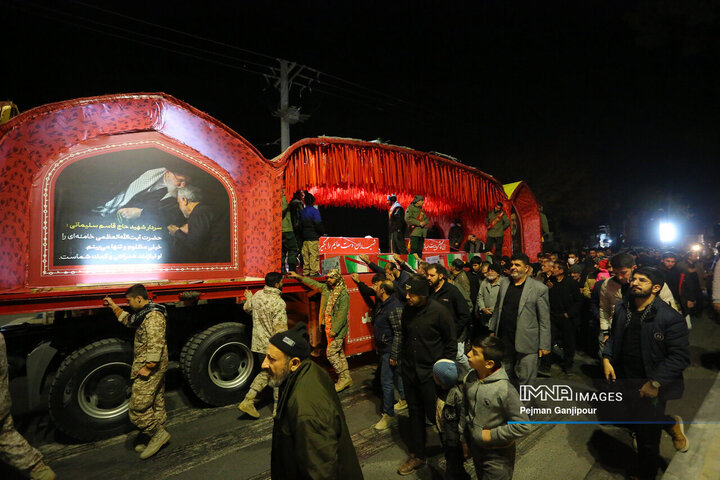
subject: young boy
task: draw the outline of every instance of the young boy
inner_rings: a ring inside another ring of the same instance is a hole
[[[502,341],[497,337],[475,337],[471,343],[472,347],[468,354],[468,361],[472,369],[465,378],[464,387],[465,409],[464,435],[470,447],[478,480],[512,480],[516,451],[515,440],[527,434],[531,429],[531,424],[508,424],[508,422],[529,421],[527,415],[519,413],[521,405],[518,393],[509,381],[507,374],[501,363],[504,352]]]
[[[438,397],[436,409],[436,422],[444,449],[446,461],[446,470],[444,480],[470,480],[470,475],[464,470],[464,455],[461,446],[461,429],[460,425],[464,416],[464,410],[462,392],[462,384],[458,382],[458,367],[454,361],[447,359],[440,359],[433,365],[433,375],[435,382],[438,386]]]

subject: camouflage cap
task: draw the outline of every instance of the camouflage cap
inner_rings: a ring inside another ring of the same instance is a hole
[[[337,269],[332,269],[327,273],[327,277],[330,279],[338,279],[342,278],[341,275],[340,271]]]

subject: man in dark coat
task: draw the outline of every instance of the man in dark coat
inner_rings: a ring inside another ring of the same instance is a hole
[[[564,373],[568,375],[572,374],[571,369],[573,365],[576,348],[577,327],[582,305],[582,298],[578,285],[568,274],[568,265],[562,261],[556,261],[553,265],[551,285],[549,289],[549,297],[551,324],[551,338],[553,344],[561,343],[563,347],[563,356],[561,365]],[[549,370],[550,362],[548,361],[543,370]]]
[[[407,300],[401,317],[402,337],[400,359],[403,382],[410,420],[410,440],[409,444],[410,456],[398,469],[399,475],[408,475],[425,465],[426,421],[434,422],[436,405],[436,393],[432,370],[435,362],[443,358],[454,361],[457,351],[455,327],[449,310],[430,297],[429,285],[425,276],[413,275],[406,284]]]
[[[464,238],[464,232],[461,220],[456,218],[451,225],[448,233],[448,237],[451,251],[459,251],[463,247],[462,242]]]
[[[350,436],[340,401],[328,374],[309,359],[311,348],[305,324],[301,322],[288,331],[279,333],[270,338],[267,354],[262,366],[270,374],[269,386],[280,388],[278,405],[273,427],[271,462],[271,476],[274,480],[291,479],[335,480],[339,479],[348,480],[362,479],[363,475]]]
[[[301,212],[300,218],[301,226],[301,236],[303,240],[301,251],[303,262],[303,276],[315,277],[320,276],[319,243],[319,238],[324,235],[324,228],[320,213],[315,206],[315,199],[313,195],[306,191],[304,195],[305,207]]]
[[[448,281],[448,273],[444,266],[437,264],[431,264],[428,268],[427,274],[431,292],[430,297],[435,300],[448,309],[453,319],[458,343],[456,357],[451,359],[456,361],[460,370],[461,377],[465,375],[470,369],[465,352],[465,343],[471,324],[471,315],[468,301],[457,287]]]
[[[680,284],[681,274],[676,265],[677,261],[677,256],[672,252],[665,252],[662,257],[662,261],[658,268],[664,274],[665,283],[671,291],[676,303],[682,306],[682,299],[680,293]]]
[[[186,224],[180,227],[174,224],[167,226],[170,235],[174,238],[173,249],[173,261],[180,263],[207,263],[230,262],[230,245],[229,220],[226,215],[209,205],[203,202],[202,192],[198,187],[186,186],[177,190],[177,202],[180,210],[187,220]]]
[[[408,253],[405,243],[405,232],[406,228],[405,217],[405,211],[401,204],[397,201],[396,195],[389,195],[387,198],[387,203],[389,207],[389,218],[388,222],[389,234],[390,252],[405,255]]]
[[[603,356],[604,375],[608,381],[621,380],[622,401],[627,410],[621,418],[639,422],[630,426],[636,435],[640,479],[655,479],[659,463],[659,448],[661,432],[663,425],[671,436],[676,450],[686,452],[690,444],[684,434],[682,420],[679,416],[669,417],[665,412],[666,401],[681,398],[684,390],[683,372],[690,364],[689,334],[684,317],[657,296],[665,283],[661,272],[651,267],[643,267],[634,272],[630,284],[630,296],[616,306],[613,316],[612,329],[604,347]]]

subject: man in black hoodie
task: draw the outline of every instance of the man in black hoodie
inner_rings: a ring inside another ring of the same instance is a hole
[[[402,332],[402,341],[400,357],[403,382],[410,420],[410,440],[409,444],[410,456],[398,469],[399,475],[408,475],[425,465],[426,421],[435,422],[436,392],[432,374],[434,362],[443,358],[452,360],[456,357],[457,346],[454,322],[448,309],[442,306],[435,300],[429,297],[429,285],[426,278],[418,275],[413,275],[406,284],[407,301],[404,307],[401,320]]]
[[[456,355],[454,359],[458,364],[460,371],[460,376],[463,377],[470,369],[465,352],[465,343],[470,326],[471,320],[470,308],[466,299],[458,288],[447,280],[448,276],[447,270],[441,264],[431,264],[428,269],[428,280],[430,284],[431,292],[430,297],[436,300],[450,311],[454,322],[458,342]]]

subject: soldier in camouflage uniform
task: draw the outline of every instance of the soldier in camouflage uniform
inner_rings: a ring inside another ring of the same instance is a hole
[[[264,289],[254,295],[249,290],[245,291],[246,302],[243,307],[245,311],[252,314],[253,321],[252,340],[251,348],[253,352],[257,353],[264,357],[271,335],[288,330],[286,305],[281,296],[283,277],[281,273],[271,272],[266,275]],[[258,393],[267,386],[269,378],[267,371],[263,370],[255,377],[245,398],[238,406],[241,411],[255,418],[259,419],[260,415],[254,405]],[[275,403],[277,403],[277,387],[274,391]]]
[[[320,324],[324,327],[327,339],[326,357],[338,375],[338,379],[334,389],[339,392],[353,385],[343,347],[344,339],[348,332],[350,297],[344,280],[338,269],[332,269],[327,273],[328,281],[324,284],[310,278],[301,276],[293,272],[289,272],[289,277],[298,279],[311,288],[321,291]]]
[[[149,441],[146,446],[142,441],[136,447],[136,451],[140,452],[140,458],[145,459],[155,454],[165,444],[169,441],[170,435],[164,428],[167,418],[164,399],[165,375],[168,365],[168,353],[165,338],[167,312],[165,307],[149,300],[147,291],[143,285],[137,284],[127,289],[125,295],[129,305],[134,312],[130,314],[119,307],[107,296],[105,301],[122,324],[130,328],[136,328],[134,343],[134,358],[131,370],[132,390],[129,407],[129,417],[131,421]]]
[[[29,472],[31,479],[51,480],[55,478],[54,472],[43,462],[41,453],[33,447],[15,430],[12,417],[10,413],[11,407],[11,399],[9,391],[8,363],[4,336],[0,332],[0,460],[23,472]]]

